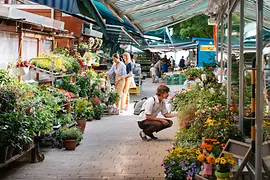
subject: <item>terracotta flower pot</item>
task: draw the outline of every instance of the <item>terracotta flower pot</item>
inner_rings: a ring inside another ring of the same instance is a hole
[[[77,120],[77,124],[78,128],[82,131],[83,134],[85,129],[87,119],[83,119],[81,120]]]
[[[64,146],[66,149],[67,150],[75,150],[77,142],[76,140],[64,140]]]
[[[64,107],[64,109],[68,112],[70,112],[71,107],[71,103],[67,103]]]

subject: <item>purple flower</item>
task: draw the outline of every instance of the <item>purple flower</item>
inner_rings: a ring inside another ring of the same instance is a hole
[[[169,180],[170,179],[173,177],[173,173],[169,173],[168,176]]]

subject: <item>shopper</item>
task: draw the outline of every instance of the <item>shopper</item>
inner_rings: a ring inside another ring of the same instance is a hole
[[[126,72],[126,65],[118,59],[120,58],[118,53],[114,53],[116,54],[113,54],[112,58],[114,62],[114,63],[110,69],[106,74],[109,75],[113,75],[111,74],[115,73],[115,89],[118,94],[119,94],[120,98],[117,104],[117,106],[120,110],[120,112],[123,112],[125,103],[123,103],[124,101],[123,96],[123,92],[125,84],[125,78],[127,73]]]
[[[185,63],[184,56],[181,57],[183,58],[181,58],[179,63],[179,67],[182,69],[185,67]]]
[[[133,87],[132,83],[135,83],[133,79],[132,66],[131,58],[129,53],[125,52],[122,56],[123,56],[124,61],[126,65],[126,72],[127,74],[125,78],[125,84],[123,90],[123,98],[125,106],[124,110],[126,111],[128,110],[129,100],[130,96],[129,98],[129,89],[130,89],[132,85]]]
[[[168,98],[170,89],[166,86],[165,85],[161,85],[157,87],[156,95],[147,99],[142,106],[141,111],[138,117],[137,122],[138,120],[138,126],[143,130],[139,133],[142,140],[147,140],[147,136],[151,138],[152,139],[159,139],[153,135],[154,132],[158,132],[166,128],[168,128],[172,126],[173,122],[171,120],[165,119],[167,118],[171,118],[175,116],[174,114],[168,113],[168,111],[166,107],[165,100],[166,99]],[[160,112],[165,118],[158,118],[157,116]]]
[[[152,78],[152,83],[157,83],[158,81],[157,75],[156,74],[156,70],[153,63],[152,65],[151,63],[150,74]]]
[[[160,59],[155,63],[155,65],[154,66],[156,70],[156,73],[159,78],[161,77],[161,63],[162,63]]]

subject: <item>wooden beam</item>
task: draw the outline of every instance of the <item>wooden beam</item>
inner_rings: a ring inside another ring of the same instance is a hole
[[[193,14],[187,18],[181,19],[181,17],[177,19],[171,20],[166,21],[166,23],[161,23],[163,24],[159,23],[161,24],[155,26],[151,26],[151,27],[144,30],[146,32],[147,32],[159,29],[167,26],[171,26],[171,25],[179,23],[191,18],[197,15],[202,14],[207,12],[207,10],[203,12],[198,12],[194,14]],[[172,23],[173,22],[175,23]]]
[[[135,7],[122,12],[121,14],[130,14],[135,12],[139,12],[139,13],[147,11],[148,11],[152,12],[150,11],[162,10],[166,10],[172,8],[176,6],[182,2],[184,2],[184,0],[178,0],[174,1],[174,2],[161,5],[153,7],[148,7],[140,9],[135,10],[134,11]]]
[[[174,15],[158,18],[152,18],[140,20],[137,20],[131,21],[132,23],[137,24],[148,22],[158,21],[162,21],[170,19],[172,19],[168,21],[173,21],[178,18],[178,17],[191,9],[200,4],[205,1],[203,0],[198,0],[197,2],[190,5],[186,8],[178,13],[174,14]]]
[[[104,0],[100,0],[104,6],[108,8],[117,19],[122,23],[124,22],[122,18],[118,15],[117,11],[109,4],[107,4]]]

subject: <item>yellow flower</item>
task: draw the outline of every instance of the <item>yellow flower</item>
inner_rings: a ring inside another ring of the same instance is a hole
[[[196,150],[196,154],[198,155],[201,154],[200,150]]]
[[[220,164],[225,164],[227,161],[223,158],[220,159]]]
[[[217,163],[221,162],[220,161],[220,158],[218,158],[214,161]]]

